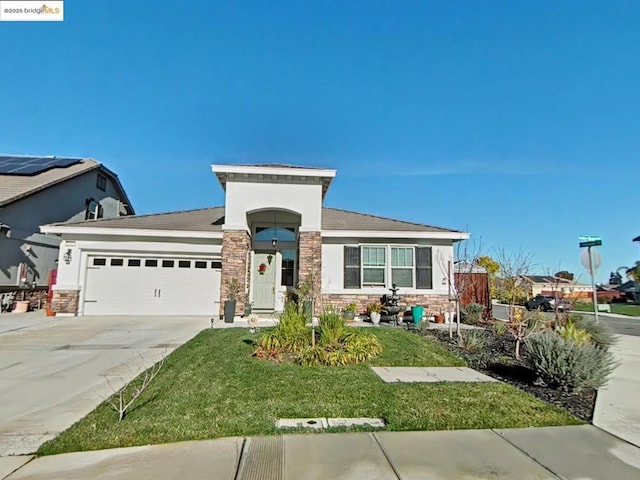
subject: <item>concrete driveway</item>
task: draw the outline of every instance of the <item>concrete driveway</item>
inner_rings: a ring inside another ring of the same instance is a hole
[[[44,442],[54,437],[90,412],[102,401],[114,392],[106,381],[107,376],[116,389],[167,354],[193,337],[200,331],[210,326],[209,317],[63,317],[47,318],[40,312],[26,314],[1,314],[0,319],[0,456],[32,453]]]

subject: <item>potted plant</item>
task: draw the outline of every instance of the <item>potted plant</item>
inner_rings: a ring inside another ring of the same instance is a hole
[[[231,278],[233,279],[228,280],[226,285],[227,287],[227,298],[224,304],[224,323],[233,323],[235,315],[237,297],[238,297],[240,290],[240,284],[236,278]]]
[[[443,324],[445,320],[444,314],[442,313],[438,313],[434,315],[434,319],[436,323]]]
[[[353,302],[344,307],[343,314],[345,318],[349,321],[353,321],[355,317],[356,307],[357,309],[357,303]]]
[[[379,325],[381,317],[381,313],[382,307],[381,303],[377,302],[375,302],[368,305],[368,310],[369,316],[371,320],[374,325]]]

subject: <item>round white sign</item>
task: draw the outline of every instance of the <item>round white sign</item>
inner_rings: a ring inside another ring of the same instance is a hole
[[[601,256],[597,250],[592,249],[591,254],[594,273],[600,266],[602,262]],[[589,249],[583,248],[581,255],[581,262],[585,269],[590,272]]]

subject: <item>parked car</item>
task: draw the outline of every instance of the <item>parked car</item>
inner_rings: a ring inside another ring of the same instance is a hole
[[[570,303],[563,299],[557,299],[552,296],[538,295],[532,299],[525,302],[525,308],[529,311],[533,310],[538,309],[542,311],[550,311],[554,310],[563,311],[570,309]]]

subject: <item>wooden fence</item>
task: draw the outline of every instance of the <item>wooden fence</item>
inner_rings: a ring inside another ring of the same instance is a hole
[[[489,276],[485,273],[454,273],[455,287],[462,291],[461,302],[461,309],[471,303],[479,303],[485,307],[483,314],[484,319],[492,319],[492,306],[489,285]]]

